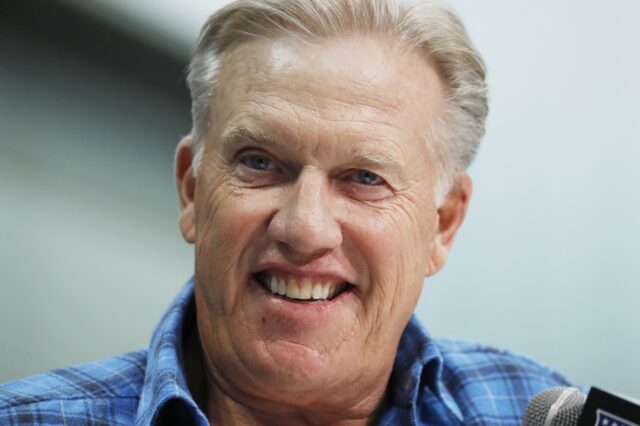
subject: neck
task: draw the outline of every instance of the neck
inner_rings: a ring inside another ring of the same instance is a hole
[[[240,393],[231,386],[225,386],[223,380],[218,380],[212,370],[208,369],[198,335],[197,328],[193,327],[192,331],[186,336],[183,345],[183,351],[188,387],[196,403],[206,415],[210,423],[221,426],[234,425],[242,426],[283,425],[301,425],[318,426],[323,425],[356,426],[373,424],[384,404],[386,379],[381,386],[367,388],[364,398],[356,398],[338,407],[323,405],[321,401],[312,400],[308,402],[303,398],[297,397],[292,401],[282,402]]]
[[[373,424],[382,406],[383,394],[378,398],[378,402],[372,404],[366,403],[366,408],[362,406],[333,409],[326,408],[320,409],[314,409],[314,407],[280,402],[276,403],[264,399],[260,400],[246,395],[230,395],[214,383],[209,389],[209,397],[207,401],[207,416],[211,424],[222,425],[260,426],[267,425],[295,425],[316,426],[325,425],[348,426],[361,426]]]

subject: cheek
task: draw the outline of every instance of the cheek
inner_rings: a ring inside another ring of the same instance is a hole
[[[366,291],[364,315],[372,328],[377,328],[384,324],[393,328],[403,328],[414,309],[421,291],[425,265],[434,235],[433,212],[417,203],[397,203],[382,209],[374,210],[368,209],[367,213],[352,211],[350,226],[352,238],[363,257],[369,273],[369,287]]]
[[[379,277],[386,277],[394,279],[423,273],[421,266],[424,262],[435,233],[435,211],[429,209],[416,203],[398,203],[378,209],[360,207],[361,211],[353,209],[350,215],[349,228],[358,248],[364,255],[368,266],[372,273],[377,270]]]
[[[216,317],[226,315],[239,308],[240,299],[238,295],[243,286],[247,285],[249,264],[250,257],[259,251],[264,242],[269,208],[250,194],[238,189],[223,179],[213,179],[205,184],[196,194],[196,272],[199,284],[211,286],[203,294]]]

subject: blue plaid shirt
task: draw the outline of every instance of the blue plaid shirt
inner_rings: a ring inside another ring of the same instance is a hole
[[[186,383],[181,354],[182,327],[185,321],[193,321],[193,283],[191,280],[165,314],[155,332],[148,350],[140,350],[109,359],[47,372],[0,386],[0,425],[161,425],[208,425],[206,417],[193,400]],[[554,386],[569,386],[563,377],[525,357],[469,342],[431,339],[414,316],[408,325],[401,339],[389,385],[387,401],[378,419],[378,425],[519,425],[528,400],[539,391]]]

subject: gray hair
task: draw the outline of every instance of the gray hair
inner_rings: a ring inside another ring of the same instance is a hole
[[[437,177],[436,201],[439,206],[449,190],[456,172],[466,169],[473,160],[485,131],[485,122],[488,111],[486,73],[483,61],[471,42],[461,21],[454,13],[436,1],[422,0],[410,5],[404,4],[399,0],[237,0],[212,15],[204,25],[189,67],[187,80],[192,100],[192,107],[194,155],[193,166],[196,174],[200,164],[209,123],[210,109],[224,53],[241,43],[256,37],[273,38],[280,36],[291,36],[304,39],[321,38],[357,33],[379,35],[398,42],[408,50],[415,50],[425,55],[436,67],[445,86],[446,98],[444,115],[435,123],[430,123],[432,129],[428,146],[434,154]]]

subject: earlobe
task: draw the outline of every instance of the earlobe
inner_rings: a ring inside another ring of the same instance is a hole
[[[195,183],[195,177],[192,164],[193,158],[193,149],[192,138],[190,135],[183,138],[179,143],[176,149],[175,164],[175,174],[176,186],[179,202],[179,227],[184,239],[191,244],[195,241],[195,216],[194,205]]]
[[[190,204],[189,206],[181,210],[179,218],[179,224],[180,230],[186,242],[191,243],[195,243],[195,218],[193,204]]]
[[[425,276],[431,276],[438,272],[444,265],[447,259],[455,237],[464,220],[469,203],[472,191],[472,181],[466,172],[460,172],[456,176],[451,190],[441,207],[438,210],[438,228],[435,237],[432,242],[432,246],[429,251],[429,257],[426,265]]]
[[[444,265],[448,256],[449,251],[447,247],[442,244],[437,238],[432,244],[432,245],[427,262],[425,273],[425,277],[429,277],[435,275]]]

